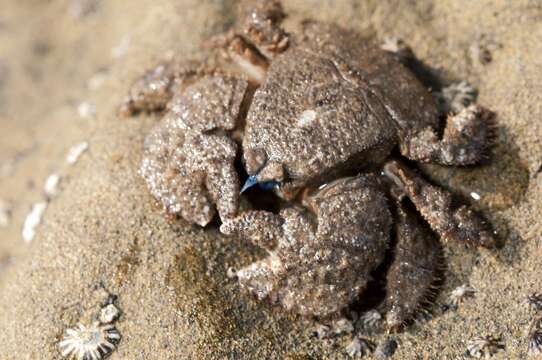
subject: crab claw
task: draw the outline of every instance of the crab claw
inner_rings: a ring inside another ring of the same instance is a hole
[[[258,181],[258,177],[257,175],[253,175],[248,177],[248,178],[245,182],[240,192],[241,194],[245,192],[247,190],[257,185],[263,190],[266,191],[272,190],[281,183],[274,181],[268,181],[260,182]]]
[[[242,187],[240,193],[244,193],[247,190],[253,187],[258,184],[257,177],[256,175],[251,175],[253,176],[249,176]]]

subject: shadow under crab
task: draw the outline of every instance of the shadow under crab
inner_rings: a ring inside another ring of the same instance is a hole
[[[244,4],[244,25],[241,32],[226,34],[214,53],[202,64],[174,60],[154,68],[135,83],[121,109],[122,114],[131,115],[139,111],[165,110],[165,115],[146,138],[140,171],[153,195],[169,212],[201,226],[209,224],[217,211],[222,221],[221,231],[226,234],[236,234],[267,250],[269,256],[236,272],[240,285],[261,299],[268,299],[302,315],[328,317],[336,315],[358,298],[369,282],[371,275],[385,260],[389,246],[395,243],[394,257],[388,270],[384,303],[387,326],[395,328],[414,316],[431,291],[442,263],[440,247],[432,232],[445,241],[454,240],[468,245],[495,246],[494,232],[484,218],[464,204],[456,203],[448,192],[431,184],[400,160],[391,158],[392,150],[398,148],[400,155],[414,162],[437,163],[450,166],[475,164],[483,158],[492,138],[492,112],[473,104],[447,117],[443,133],[439,136],[441,119],[433,97],[401,61],[408,52],[394,53],[386,51],[355,33],[337,26],[305,21],[299,34],[287,34],[281,26],[284,14],[278,1],[251,0]],[[240,187],[236,163],[239,147],[249,184],[272,188],[280,211],[250,210],[239,213]],[[431,229],[418,219],[419,214]]]

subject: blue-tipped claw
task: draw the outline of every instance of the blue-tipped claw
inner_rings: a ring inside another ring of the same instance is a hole
[[[240,192],[241,193],[243,193],[247,190],[258,184],[257,177],[256,175],[252,175],[251,177],[250,175],[244,184]]]
[[[258,183],[256,174],[248,177],[241,190],[240,193],[242,193],[256,185],[260,185],[259,186],[262,190],[267,191],[272,190],[275,186],[279,184],[278,182],[274,181],[269,181],[261,183]]]

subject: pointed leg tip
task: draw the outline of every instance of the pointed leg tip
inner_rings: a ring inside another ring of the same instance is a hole
[[[252,175],[248,177],[248,178],[245,182],[240,191],[241,195],[243,193],[257,184],[258,184],[257,177],[256,175]]]

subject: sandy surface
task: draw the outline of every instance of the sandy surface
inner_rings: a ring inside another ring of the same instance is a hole
[[[133,79],[144,69],[169,54],[189,55],[196,52],[201,41],[227,28],[234,20],[233,1],[129,1],[56,0],[50,1],[4,1],[0,19],[0,198],[11,207],[10,223],[0,231],[0,359],[59,359],[56,344],[65,329],[81,321],[88,321],[104,298],[103,288],[117,295],[122,314],[117,326],[123,337],[111,359],[265,359],[343,358],[347,336],[333,344],[311,338],[311,324],[239,294],[235,281],[227,278],[225,269],[248,263],[259,255],[253,248],[220,236],[215,228],[204,230],[180,222],[168,223],[156,209],[136,171],[141,155],[142,139],[157,118],[149,116],[120,120],[114,111]],[[506,245],[495,252],[466,250],[452,243],[446,246],[447,280],[436,302],[444,304],[452,288],[467,282],[479,291],[456,310],[443,312],[435,305],[433,319],[395,336],[400,345],[394,359],[460,359],[470,338],[489,335],[501,336],[507,348],[494,358],[525,359],[528,327],[533,314],[521,303],[527,294],[542,290],[539,277],[542,265],[542,174],[542,3],[536,0],[500,1],[360,1],[283,1],[290,16],[286,26],[293,30],[304,16],[336,22],[376,37],[397,36],[406,39],[440,84],[465,78],[479,90],[479,102],[497,112],[499,127],[495,156],[487,166],[471,169],[453,170],[430,166],[423,168],[431,178],[465,195],[475,192],[482,196],[476,205],[488,214]],[[43,183],[51,173],[61,174],[60,192],[49,204],[35,238],[26,244],[21,237],[22,222],[34,202],[44,201]],[[90,147],[73,166],[64,161],[69,147],[86,140]],[[485,63],[476,55],[480,47],[490,52],[492,61]],[[382,334],[368,337],[377,344],[388,335]],[[87,102],[96,112],[83,111]]]

